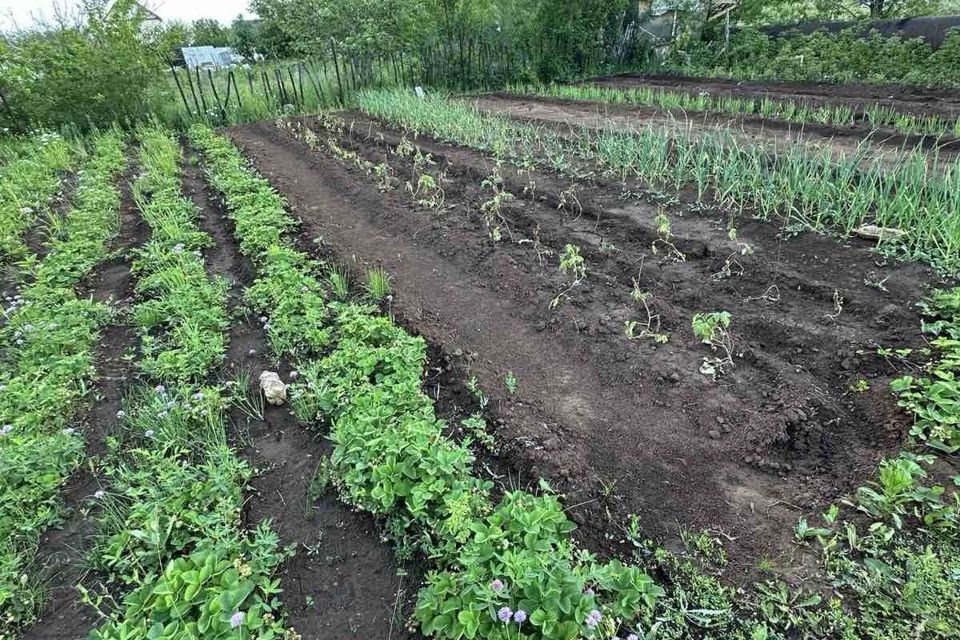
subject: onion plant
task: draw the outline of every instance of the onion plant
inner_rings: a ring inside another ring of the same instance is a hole
[[[705,92],[693,93],[648,87],[617,88],[585,83],[577,84],[539,84],[510,86],[509,91],[521,95],[531,95],[572,100],[646,106],[688,112],[708,112],[726,115],[758,115],[801,125],[813,123],[839,127],[847,127],[861,122],[875,128],[891,128],[903,134],[936,136],[955,135],[960,129],[960,118],[948,118],[935,115],[916,115],[899,112],[892,106],[879,103],[860,109],[847,105],[833,105],[811,106],[795,100],[775,99],[765,96],[759,98],[709,94]]]

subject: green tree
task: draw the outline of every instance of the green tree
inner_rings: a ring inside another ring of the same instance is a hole
[[[258,25],[253,21],[244,19],[242,15],[238,15],[234,20],[232,24],[231,35],[231,42],[230,46],[239,54],[248,59],[252,59],[257,49],[257,37]]]
[[[133,0],[117,0],[109,9],[106,0],[88,0],[84,4],[85,20],[82,26],[18,33],[9,38],[0,66],[0,89],[7,107],[0,106],[0,125],[24,128],[29,126],[58,127],[69,125],[84,128],[143,118],[149,113],[149,103],[143,98],[163,72],[165,59],[176,33],[162,28],[146,28]]]
[[[196,20],[191,26],[192,38],[191,42],[195,46],[206,46],[225,47],[230,45],[231,41],[231,30],[213,19],[205,18]]]

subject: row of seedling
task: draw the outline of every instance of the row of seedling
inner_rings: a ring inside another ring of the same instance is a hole
[[[71,207],[62,223],[62,233],[46,241],[44,259],[25,261],[20,293],[8,300],[3,311],[7,319],[0,329],[0,554],[0,638],[35,619],[43,605],[45,581],[35,561],[42,533],[62,519],[64,506],[60,494],[65,481],[83,459],[85,434],[76,424],[94,377],[94,352],[100,328],[111,319],[109,307],[78,295],[74,287],[108,256],[110,241],[118,230],[120,197],[115,182],[125,163],[122,136],[109,131],[90,140],[91,153],[82,165]],[[48,194],[57,188],[48,184]],[[46,186],[49,174],[43,171]]]
[[[760,98],[725,95],[715,95],[705,92],[692,93],[647,87],[629,88],[624,89],[587,84],[550,84],[546,85],[520,85],[511,87],[510,91],[519,94],[564,99],[644,106],[687,112],[706,112],[727,115],[756,115],[802,125],[819,124],[843,128],[863,123],[875,128],[890,128],[907,135],[948,136],[960,136],[960,118],[949,118],[933,115],[918,115],[902,113],[892,106],[879,103],[859,108],[847,105],[812,105],[793,100],[773,98],[766,96]]]
[[[699,134],[661,130],[651,126],[634,131],[578,129],[566,132],[485,113],[464,104],[433,95],[423,99],[400,91],[372,91],[359,94],[360,108],[403,129],[474,148],[522,166],[537,166],[573,175],[596,167],[617,180],[640,180],[647,188],[693,189],[697,202],[721,207],[733,214],[748,214],[761,219],[783,221],[790,229],[849,234],[868,224],[881,229],[880,248],[906,258],[927,261],[946,273],[960,270],[960,162],[931,163],[923,153],[905,153],[896,167],[888,167],[878,157],[868,161],[866,152],[840,156],[827,149],[813,151],[797,145],[774,151],[762,145],[744,144],[727,132]]]
[[[18,144],[15,153],[11,150],[7,161],[0,169],[0,265],[24,258],[28,253],[24,241],[24,233],[35,223],[62,188],[61,174],[72,166],[79,146],[75,149],[63,138],[56,134],[44,134]]]
[[[103,488],[96,493],[97,534],[88,556],[99,582],[81,585],[82,600],[100,611],[102,622],[90,635],[97,640],[136,638],[295,638],[297,634],[285,628],[275,571],[287,554],[266,521],[249,531],[242,521],[243,491],[254,470],[230,447],[226,411],[232,395],[248,392],[210,381],[223,364],[229,319],[225,284],[221,278],[207,273],[202,251],[212,239],[197,226],[198,210],[180,193],[180,147],[166,130],[149,126],[138,131],[142,174],[132,186],[137,207],[152,231],[149,240],[134,252],[133,268],[138,299],[130,316],[140,336],[139,372],[147,384],[131,389],[119,414],[117,428],[107,441],[108,457],[99,470]]]

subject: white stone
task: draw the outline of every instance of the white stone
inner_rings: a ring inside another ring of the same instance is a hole
[[[286,393],[286,384],[283,383],[280,377],[276,372],[268,371],[263,371],[260,376],[260,386],[267,402],[272,405],[283,405],[287,398]]]

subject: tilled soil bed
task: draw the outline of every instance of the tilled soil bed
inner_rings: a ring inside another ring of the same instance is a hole
[[[345,128],[326,129],[316,119],[239,126],[227,132],[303,220],[304,238],[332,247],[342,261],[380,264],[393,276],[392,312],[399,321],[477,376],[496,418],[502,467],[513,471],[500,481],[514,487],[544,478],[562,492],[585,545],[605,555],[619,551],[628,514],[638,514],[647,535],[669,541],[681,530],[712,529],[729,542],[731,577],[751,577],[761,557],[787,567],[793,525],[801,514],[824,506],[866,479],[879,459],[899,447],[909,423],[887,386],[908,364],[875,355],[879,346],[896,348],[922,345],[915,303],[933,276],[923,266],[891,264],[870,251],[868,243],[807,234],[789,238],[777,224],[737,220],[738,240],[731,239],[724,216],[680,204],[667,207],[676,254],[660,242],[655,217],[662,208],[640,193],[595,177],[578,183],[533,169],[498,168],[503,189],[513,194],[501,207],[502,241],[493,242],[479,210],[494,192],[482,182],[496,172],[492,161],[475,151],[402,134],[360,114],[348,114]],[[719,310],[730,312],[734,366],[715,379],[701,372],[703,360],[717,355],[691,333],[693,314]],[[630,297],[634,281],[652,296],[648,303],[668,342],[626,338],[625,321],[646,321],[645,311]],[[444,190],[440,207],[418,205],[404,185],[426,169]],[[586,278],[552,306],[570,282],[557,265],[567,243],[576,245],[585,259]],[[433,166],[393,152],[406,138],[431,155]],[[390,166],[383,176],[359,167],[361,160]],[[518,380],[514,392],[505,388],[508,375]]]

